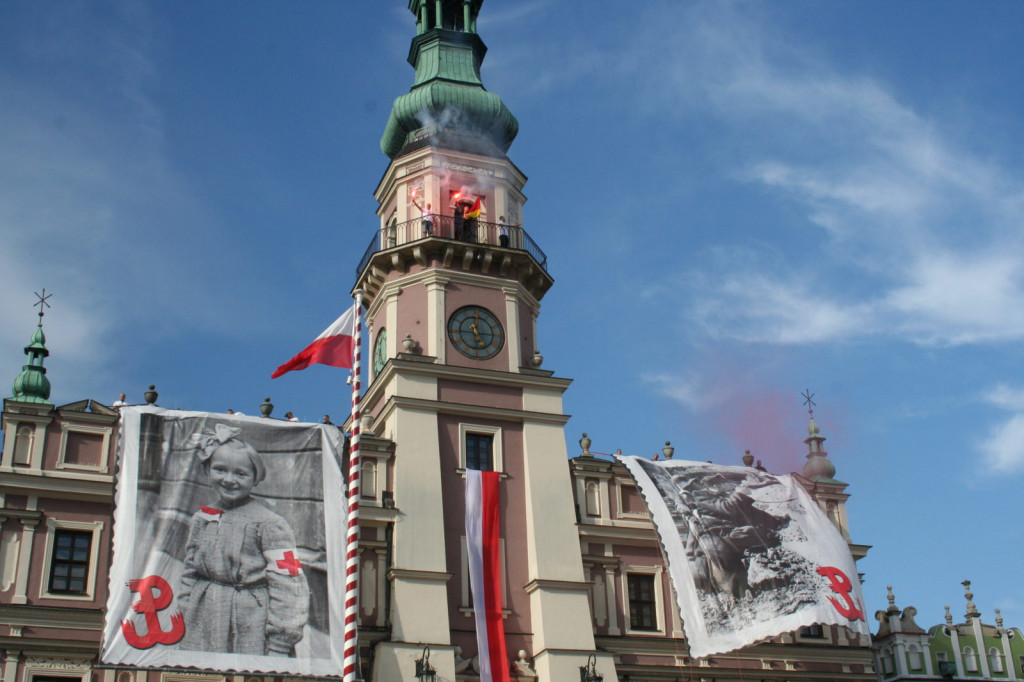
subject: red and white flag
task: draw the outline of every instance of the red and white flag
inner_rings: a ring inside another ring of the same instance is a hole
[[[356,331],[357,307],[352,306],[324,331],[308,346],[290,360],[277,368],[270,378],[277,378],[290,371],[304,369],[313,364],[322,364],[342,368],[351,368],[353,363],[353,355]]]
[[[466,473],[466,533],[469,563],[470,583],[476,624],[480,675],[481,682],[509,682],[510,678],[502,611],[499,496],[500,472],[468,469]]]

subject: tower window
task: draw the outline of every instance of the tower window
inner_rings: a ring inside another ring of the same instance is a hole
[[[55,533],[49,585],[49,592],[54,593],[65,593],[82,594],[87,592],[87,584],[92,536],[92,532],[57,529]]]
[[[631,630],[644,630],[653,631],[657,630],[656,605],[654,580],[655,576],[647,574],[628,574],[627,579]]]
[[[465,449],[466,459],[465,468],[479,470],[488,471],[493,470],[493,434],[466,433]]]

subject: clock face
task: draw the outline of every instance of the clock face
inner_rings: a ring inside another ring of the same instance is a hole
[[[448,334],[452,343],[463,355],[475,359],[487,359],[493,357],[502,349],[505,339],[504,331],[499,321],[490,311],[478,306],[466,306],[454,312],[448,322]]]
[[[379,373],[387,362],[387,334],[386,329],[381,329],[377,336],[376,342],[374,347],[373,358],[374,374]]]

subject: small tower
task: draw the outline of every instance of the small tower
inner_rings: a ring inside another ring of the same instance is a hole
[[[849,495],[845,491],[848,484],[835,478],[836,469],[823,446],[825,440],[814,418],[814,407],[813,394],[807,391],[803,394],[808,413],[807,438],[803,441],[807,446],[806,460],[800,480],[825,512],[849,544],[854,559],[858,560],[867,554],[869,546],[854,544],[851,540],[846,505]]]
[[[43,330],[44,307],[48,307],[47,299],[49,298],[44,289],[37,304],[40,309],[38,314],[39,320],[29,345],[23,349],[28,358],[28,364],[24,365],[21,372],[14,381],[12,399],[19,402],[52,405],[50,400],[51,386],[44,365],[44,359],[50,354],[45,344],[45,336]]]

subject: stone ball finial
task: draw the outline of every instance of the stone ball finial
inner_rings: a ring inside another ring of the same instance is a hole
[[[751,452],[748,448],[742,457],[742,460],[745,466],[750,467],[754,464],[754,457],[752,456]]]
[[[259,409],[262,417],[267,418],[273,413],[274,405],[270,401],[270,397],[265,397],[264,401],[260,404]]]
[[[666,460],[671,460],[673,456],[674,452],[674,447],[672,447],[670,441],[665,441],[665,447],[662,448],[662,453]]]
[[[403,348],[406,353],[412,353],[415,347],[416,343],[412,338],[411,333],[407,333],[405,337],[402,341]]]
[[[544,360],[543,355],[540,354],[539,350],[535,350],[531,360],[535,368],[540,368]]]
[[[148,390],[144,392],[144,397],[146,404],[151,405],[155,404],[159,394],[155,389],[155,385],[149,385]]]

